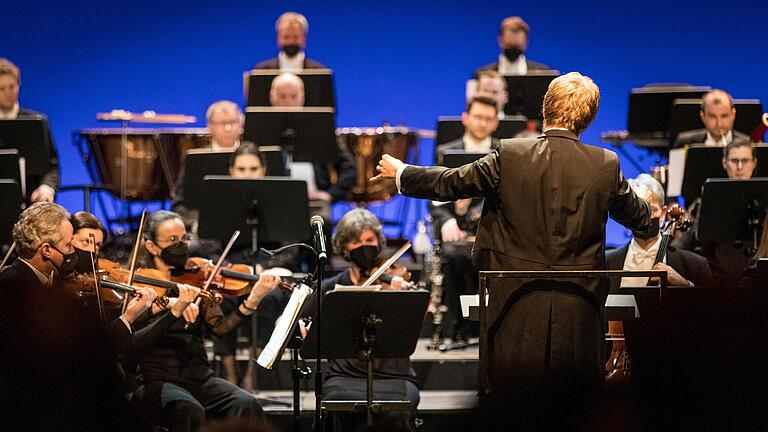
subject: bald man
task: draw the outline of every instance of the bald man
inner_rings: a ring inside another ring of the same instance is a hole
[[[282,73],[274,78],[271,84],[270,93],[270,102],[272,106],[279,107],[299,107],[304,106],[305,99],[304,96],[304,84],[302,79],[293,73]]]
[[[732,96],[723,90],[715,89],[703,95],[700,111],[700,117],[705,128],[681,132],[674,143],[673,148],[679,148],[691,144],[701,144],[724,147],[735,141],[742,141],[749,142],[750,137],[733,129],[736,113]]]

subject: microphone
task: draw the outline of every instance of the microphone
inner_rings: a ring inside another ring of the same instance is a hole
[[[328,257],[327,256],[327,251],[325,243],[325,238],[323,230],[323,226],[324,222],[322,217],[318,215],[310,217],[310,224],[312,228],[315,246],[318,256],[318,260],[321,262],[326,262]]]

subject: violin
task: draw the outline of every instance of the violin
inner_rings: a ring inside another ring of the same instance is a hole
[[[159,298],[178,293],[177,283],[185,283],[183,282],[178,282],[168,279],[162,271],[156,269],[140,268],[135,271],[134,278],[134,285],[154,289]],[[124,284],[128,282],[129,271],[120,267],[116,267],[108,270],[108,276],[115,281]],[[204,290],[200,292],[197,297],[206,303],[219,304],[223,301],[223,296],[217,292]]]
[[[265,270],[258,276],[251,271],[250,266],[247,266],[250,272],[242,272],[229,268],[221,269],[220,272],[225,281],[230,280],[237,280],[248,281],[251,285],[259,281],[261,275],[273,275],[281,277],[280,287],[288,291],[293,291],[293,283],[300,283],[306,281],[309,275],[304,273],[294,273],[289,270],[281,268],[272,268]],[[247,289],[241,294],[239,293],[233,294],[239,296],[248,293]],[[232,289],[224,289],[228,294]]]
[[[416,289],[417,287],[414,283],[410,282],[411,274],[404,266],[400,266],[395,264],[398,259],[412,246],[409,240],[392,256],[370,271],[370,275],[366,281],[362,284],[363,288],[373,284],[382,285],[382,289],[391,289],[391,283],[394,276],[401,276],[407,282],[405,285],[407,289]]]
[[[59,284],[63,289],[68,290],[82,297],[89,296],[95,296],[95,289],[97,282],[100,289],[101,300],[105,303],[117,307],[121,306],[125,299],[125,295],[131,295],[136,293],[136,287],[129,285],[101,278],[97,281],[91,273],[75,273],[62,280]],[[169,303],[168,298],[164,296],[158,296],[153,302],[164,310]],[[106,273],[100,273],[100,277],[106,277]]]
[[[255,281],[246,277],[254,275],[253,269],[249,266],[245,264],[227,264],[222,266],[214,277],[211,283],[211,287],[224,294],[235,296],[241,296],[247,294]],[[171,275],[170,280],[178,283],[182,283],[194,286],[201,287],[205,284],[216,266],[210,260],[199,257],[193,257],[188,259],[183,272],[179,275]]]

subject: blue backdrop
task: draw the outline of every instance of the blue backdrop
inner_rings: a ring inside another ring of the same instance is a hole
[[[423,2],[392,0],[385,2],[306,2],[204,1],[164,2],[137,0],[129,2],[37,1],[4,3],[0,39],[0,55],[14,61],[22,70],[21,104],[49,114],[62,161],[62,184],[87,182],[87,175],[70,135],[79,128],[98,126],[94,114],[113,109],[183,113],[197,116],[202,127],[206,107],[215,100],[230,99],[243,103],[242,72],[260,60],[276,55],[274,21],[281,12],[294,9],[306,15],[310,23],[308,55],[335,69],[339,126],[379,126],[383,121],[433,130],[438,115],[460,114],[464,103],[464,84],[475,67],[493,61],[499,52],[495,41],[499,20],[508,15],[522,15],[532,28],[528,57],[565,72],[576,70],[592,77],[602,90],[601,110],[582,140],[599,145],[600,132],[625,128],[629,89],[652,82],[681,82],[725,88],[738,98],[758,98],[768,102],[768,87],[764,83],[767,67],[764,32],[759,32],[768,11],[766,2],[669,1],[621,2],[544,2],[455,1]],[[81,208],[81,198],[74,193],[61,194],[58,200],[72,210]],[[405,226],[409,232],[426,205],[415,201]],[[620,243],[626,240],[624,230],[609,226],[609,243]],[[655,162],[641,151],[629,150],[645,169]],[[431,162],[432,142],[422,141],[422,162]],[[639,173],[625,158],[621,163],[627,177]]]

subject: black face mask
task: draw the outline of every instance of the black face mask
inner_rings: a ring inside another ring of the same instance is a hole
[[[62,255],[63,261],[61,265],[57,265],[54,261],[49,259],[51,263],[57,270],[60,276],[65,277],[70,275],[74,272],[78,262],[77,250],[75,247],[75,252],[69,254],[65,254],[53,245],[49,245],[61,255]]]
[[[378,263],[379,248],[377,246],[369,245],[364,245],[349,251],[349,257],[350,261],[359,267],[362,271],[368,271],[375,267]]]
[[[633,236],[638,238],[642,240],[646,240],[651,238],[659,234],[660,228],[660,218],[651,218],[649,229],[645,232],[639,232],[633,231]]]
[[[79,273],[91,273],[93,270],[91,260],[91,252],[75,248],[75,254],[77,258],[76,263],[74,267],[74,272]],[[94,256],[95,261],[94,263],[98,269],[98,258]]]
[[[509,61],[513,62],[517,60],[523,52],[519,47],[510,47],[504,49],[504,55]]]
[[[282,51],[289,57],[293,57],[297,55],[300,51],[300,46],[295,44],[290,44],[292,45],[285,45],[282,47]]]
[[[179,242],[162,250],[160,257],[166,264],[172,267],[172,274],[178,275],[183,272],[189,255],[187,244],[183,242]]]

